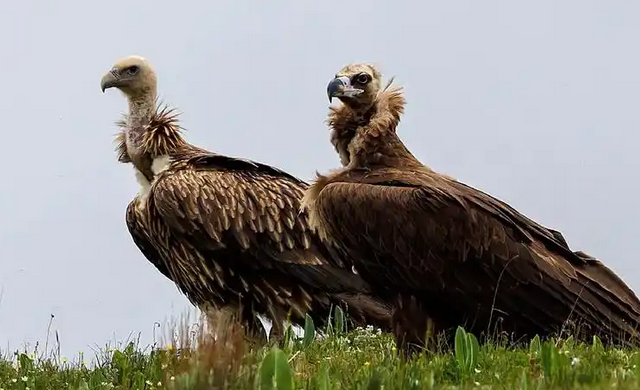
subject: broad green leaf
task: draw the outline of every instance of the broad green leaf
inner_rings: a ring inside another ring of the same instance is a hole
[[[336,306],[335,308],[334,315],[335,331],[338,335],[343,333],[346,331],[345,326],[345,322],[344,313],[343,311],[340,307]]]
[[[537,356],[539,355],[541,350],[541,345],[540,338],[537,334],[530,342],[529,351],[531,355]]]
[[[306,314],[305,319],[304,336],[303,341],[303,345],[305,348],[309,346],[313,341],[315,338],[315,328],[313,320],[308,314]]]
[[[275,347],[264,357],[261,363],[259,373],[259,389],[264,390],[293,390],[294,384],[293,373],[288,363],[286,356],[283,351]]]
[[[468,359],[468,364],[467,368],[470,370],[474,369],[477,365],[478,361],[479,349],[479,344],[477,339],[473,333],[467,333],[467,352],[469,356]]]
[[[465,367],[465,362],[467,355],[467,351],[466,332],[462,327],[458,326],[455,336],[454,354],[459,367],[463,370]]]

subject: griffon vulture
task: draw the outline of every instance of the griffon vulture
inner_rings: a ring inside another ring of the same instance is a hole
[[[343,68],[328,85],[329,98],[337,97],[344,104],[331,109],[328,122],[333,132],[331,139],[341,157],[343,168],[318,177],[305,194],[302,207],[308,211],[310,226],[324,241],[347,254],[360,275],[372,286],[380,298],[393,305],[392,325],[398,346],[408,355],[424,344],[427,328],[437,332],[452,329],[459,325],[478,335],[495,336],[495,332],[505,332],[519,340],[538,334],[542,337],[556,334],[569,324],[580,327],[571,330],[581,339],[597,334],[610,344],[636,344],[640,311],[640,301],[624,282],[601,262],[581,252],[571,251],[560,233],[543,227],[494,197],[432,170],[414,157],[397,135],[396,130],[405,105],[402,89],[388,84],[381,89],[381,74],[368,64],[352,64]]]
[[[349,316],[358,325],[370,324],[389,329],[391,311],[387,306],[369,295],[370,287],[349,268],[337,267],[342,261],[308,229],[307,216],[299,213],[301,198],[308,185],[301,180],[276,168],[256,162],[217,154],[191,145],[183,139],[175,110],[157,105],[155,72],[146,60],[135,55],[118,61],[101,79],[101,89],[118,88],[128,98],[129,112],[119,124],[122,130],[117,137],[119,161],[133,165],[141,190],[127,207],[126,222],[132,238],[145,257],[163,274],[175,283],[195,306],[227,307],[238,311],[251,331],[261,331],[262,327],[255,315],[261,314],[272,320],[274,331],[282,333],[282,322],[290,312],[293,323],[304,324],[304,313],[309,313],[317,324],[321,324],[328,318],[331,306],[346,303]]]

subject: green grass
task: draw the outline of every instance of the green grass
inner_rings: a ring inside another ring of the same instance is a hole
[[[446,353],[424,354],[408,362],[398,359],[391,336],[368,329],[357,329],[346,332],[339,316],[336,326],[321,337],[297,339],[288,335],[282,340],[261,346],[245,339],[239,326],[219,315],[208,322],[208,326],[196,334],[185,332],[172,338],[172,347],[142,350],[133,342],[118,350],[104,350],[98,354],[95,366],[88,367],[79,360],[75,362],[64,361],[57,356],[39,356],[24,352],[0,356],[0,390],[81,389],[331,389],[531,389],[566,388],[597,389],[640,389],[640,351],[604,348],[597,338],[590,344],[579,344],[570,339],[541,342],[536,337],[527,348],[514,349],[500,343],[479,343],[459,328],[453,350]],[[310,322],[306,327],[308,336],[316,331]]]

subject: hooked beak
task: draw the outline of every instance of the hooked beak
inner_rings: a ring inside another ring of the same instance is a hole
[[[115,87],[117,86],[120,78],[120,76],[117,70],[116,69],[112,69],[103,76],[101,80],[101,89],[103,93],[104,93],[106,89],[110,88]]]
[[[345,76],[335,77],[328,85],[327,88],[327,92],[330,103],[334,97],[352,97],[358,95],[365,90],[354,88],[351,84],[351,82],[349,78]]]

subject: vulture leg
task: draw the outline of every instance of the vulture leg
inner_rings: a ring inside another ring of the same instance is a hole
[[[280,310],[272,305],[269,309],[270,318],[272,325],[269,334],[269,341],[274,340],[279,341],[284,338],[285,329],[285,322],[286,316],[282,314],[281,310]]]
[[[281,321],[274,321],[273,323],[272,321],[272,326],[269,333],[269,340],[274,340],[279,341],[283,339],[285,330],[284,323]]]
[[[414,296],[408,296],[402,295],[398,297],[397,304],[393,311],[392,318],[392,327],[395,340],[402,357],[408,360],[415,354],[419,353],[424,350],[435,352],[437,347],[437,338],[439,329],[437,329],[434,322],[428,315],[426,310]]]
[[[240,309],[241,319],[242,323],[245,329],[245,333],[247,338],[251,340],[255,340],[259,342],[266,342],[267,338],[266,331],[258,316],[254,312],[250,306],[245,306]]]

